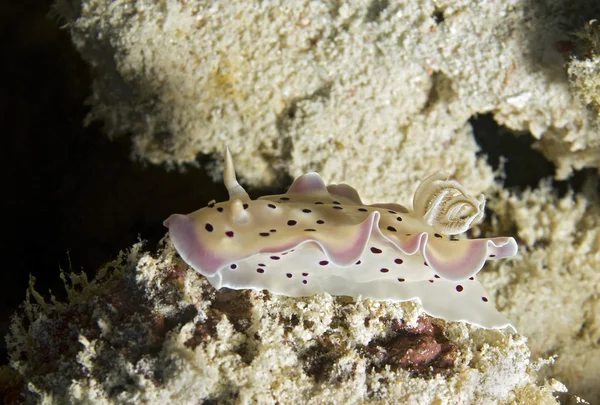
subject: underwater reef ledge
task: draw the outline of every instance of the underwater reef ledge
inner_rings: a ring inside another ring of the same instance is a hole
[[[60,404],[67,403],[272,403],[409,403],[414,404],[447,403],[459,404],[478,403],[556,404],[555,392],[566,392],[566,387],[555,379],[544,379],[538,371],[552,360],[532,359],[524,336],[428,317],[417,302],[393,303],[353,299],[322,294],[307,298],[292,298],[250,290],[215,290],[207,281],[182,262],[166,237],[156,255],[146,252],[141,242],[100,270],[92,282],[84,274],[63,276],[69,299],[68,303],[45,299],[35,291],[32,279],[23,313],[14,317],[8,342],[13,381],[13,397],[23,396],[26,403]],[[21,387],[20,395],[15,394],[15,386]]]

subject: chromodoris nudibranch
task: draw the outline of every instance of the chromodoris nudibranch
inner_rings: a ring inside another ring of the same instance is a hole
[[[216,288],[268,290],[274,293],[295,297],[308,296],[319,293],[395,301],[418,300],[429,315],[453,321],[463,321],[487,328],[513,327],[509,321],[496,310],[487,292],[475,277],[487,260],[493,260],[514,256],[518,246],[512,237],[465,239],[456,237],[482,218],[485,204],[483,196],[476,198],[469,196],[461,185],[442,172],[435,173],[422,181],[415,192],[412,211],[398,204],[363,204],[356,190],[345,184],[325,186],[319,174],[312,172],[297,178],[285,194],[265,196],[253,201],[237,181],[231,155],[227,148],[225,155],[224,183],[229,192],[229,201],[218,203],[211,201],[208,206],[186,215],[173,214],[165,222],[173,244],[184,261],[207,279]]]

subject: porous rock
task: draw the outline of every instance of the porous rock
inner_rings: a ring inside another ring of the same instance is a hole
[[[418,403],[490,404],[495,403],[556,404],[553,392],[566,390],[555,380],[542,378],[539,370],[546,362],[532,360],[524,336],[496,330],[486,330],[460,323],[446,322],[425,316],[417,302],[391,303],[335,297],[325,294],[304,298],[290,298],[249,290],[214,290],[207,281],[185,265],[166,240],[158,256],[152,256],[137,245],[127,254],[101,271],[99,280],[90,282],[83,276],[72,275],[68,284],[70,303],[46,302],[31,286],[25,315],[15,318],[8,339],[12,366],[25,380],[24,396],[27,403],[223,403]]]

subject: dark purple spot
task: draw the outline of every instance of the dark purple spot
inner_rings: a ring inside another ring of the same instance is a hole
[[[337,201],[333,201],[332,203],[338,205],[342,204],[341,203]]]
[[[263,272],[264,274],[264,269],[260,268],[257,268],[256,270],[257,272],[262,274]]]
[[[292,278],[293,275],[290,273],[288,273],[286,274],[287,278]]]
[[[231,264],[230,267],[233,271],[234,270],[237,268],[237,265],[235,264]]]
[[[411,234],[410,233],[406,233],[405,236],[411,236]]]
[[[469,277],[469,280],[474,280],[474,277]]]
[[[457,285],[456,287],[456,291],[458,292],[462,292],[463,290],[463,286],[461,285]]]
[[[309,229],[304,229],[305,232],[312,232],[316,231],[316,229],[308,228]]]
[[[325,260],[323,260],[318,263],[322,266],[323,266],[327,265],[329,262]]]
[[[307,284],[307,280],[303,280],[302,282],[303,284]]]
[[[388,210],[388,213],[395,214],[396,214],[396,212],[392,210]]]
[[[482,301],[484,302],[488,302],[488,299],[486,297],[482,297]]]
[[[267,266],[263,263],[259,263],[258,266],[264,267]]]
[[[270,233],[266,232],[262,232],[258,234],[261,236],[264,237],[270,236]]]
[[[495,257],[497,256],[494,254],[491,254],[488,256],[492,258]]]
[[[389,272],[389,269],[385,268],[381,268],[380,271],[381,273],[385,273]]]
[[[287,223],[287,225],[292,226],[296,225],[297,223],[297,221],[293,220],[288,220]]]
[[[354,264],[356,265],[360,265],[361,264],[361,260],[359,260]]]
[[[279,199],[285,201],[290,200],[288,197],[282,197]]]
[[[317,220],[316,223],[319,224],[323,224],[326,222],[323,220]]]
[[[397,231],[396,228],[392,227],[393,226],[388,226],[387,229],[388,231],[395,232]]]
[[[434,274],[434,277],[439,279],[440,277],[440,276],[436,274],[435,276]]]
[[[209,203],[208,206],[209,208],[213,208],[215,205],[215,203],[213,202],[211,203]]]
[[[399,258],[397,258],[393,261],[397,264],[402,264],[403,262],[403,260]]]
[[[399,283],[400,282],[404,282],[406,280],[403,278],[398,278]]]
[[[363,212],[367,212],[368,210],[364,208],[358,208],[358,211]]]
[[[339,206],[333,206],[333,209],[342,210],[343,208]]]
[[[399,222],[403,221],[401,220],[403,219],[399,216],[395,219]]]
[[[382,252],[382,250],[378,248],[374,247],[371,247],[370,249],[372,253],[377,254],[383,253]]]
[[[280,260],[280,257],[278,256],[270,256],[270,259],[273,260]]]
[[[270,229],[269,233],[270,232],[272,232],[272,233],[276,232],[276,229]]]
[[[437,238],[443,238],[441,237],[443,236],[438,233],[434,233],[434,236]]]
[[[434,280],[430,279],[429,281],[430,283],[434,283]]]
[[[219,212],[223,212],[223,207],[218,207],[217,210]]]
[[[268,207],[272,209],[276,209],[276,206],[273,204],[267,204]]]
[[[234,232],[232,231],[227,231],[225,232],[226,236],[227,236],[231,238],[234,237]]]
[[[210,223],[208,223],[205,225],[205,229],[209,232],[213,232],[214,228],[213,227]]]
[[[305,213],[310,213],[313,212],[309,209],[303,209],[302,212]]]
[[[302,276],[307,277],[309,274],[310,273],[302,273]]]
[[[243,208],[245,211],[248,207],[248,204],[243,204]]]
[[[425,267],[426,266],[429,266],[427,262],[424,262]]]
[[[323,202],[319,201],[315,202],[316,205],[320,205],[325,204]]]

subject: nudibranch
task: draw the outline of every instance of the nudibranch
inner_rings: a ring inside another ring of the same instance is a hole
[[[230,196],[229,201],[218,203],[211,201],[208,206],[186,215],[173,214],[164,222],[174,246],[184,261],[217,288],[268,290],[273,293],[294,297],[310,296],[319,293],[395,301],[418,300],[428,315],[452,321],[463,321],[486,328],[512,327],[508,319],[497,311],[485,289],[475,277],[486,261],[510,257],[517,253],[517,243],[510,237],[467,239],[456,237],[482,219],[485,203],[484,197],[470,197],[462,186],[442,172],[435,173],[422,181],[415,191],[412,211],[399,204],[363,204],[357,191],[347,184],[326,186],[317,172],[307,173],[296,179],[285,194],[264,196],[252,201],[237,180],[231,155],[228,148],[225,153],[224,182]]]

